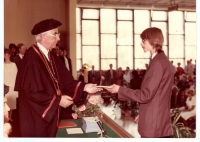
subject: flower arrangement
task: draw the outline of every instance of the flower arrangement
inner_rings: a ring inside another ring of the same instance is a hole
[[[89,95],[89,96],[86,101],[86,103],[79,107],[78,107],[75,105],[72,106],[72,110],[76,111],[74,112],[76,113],[72,113],[72,117],[75,119],[84,117],[99,116],[100,114],[100,117],[102,113],[103,115],[103,113],[100,108],[98,104],[100,103],[103,104],[104,102],[102,98],[99,98],[93,95]]]

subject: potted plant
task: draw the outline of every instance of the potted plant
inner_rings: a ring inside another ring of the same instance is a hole
[[[183,123],[178,121],[180,117],[181,109],[180,111],[177,107],[176,109],[173,109],[172,112],[173,121],[172,123],[173,133],[173,137],[176,138],[191,138],[191,133],[192,129],[184,125]]]

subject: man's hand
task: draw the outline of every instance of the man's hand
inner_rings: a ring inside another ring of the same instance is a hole
[[[62,98],[61,99],[59,104],[60,106],[65,108],[71,105],[72,104],[73,104],[72,98],[66,95],[64,95],[60,97]]]
[[[112,93],[118,93],[119,89],[120,86],[115,84],[112,85],[107,88],[105,88],[106,90]]]
[[[97,88],[96,85],[98,84],[86,84],[84,88],[84,92],[85,91],[92,94],[98,92],[98,91],[102,91],[104,89],[100,88]]]

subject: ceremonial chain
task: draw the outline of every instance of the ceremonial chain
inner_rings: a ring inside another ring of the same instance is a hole
[[[52,76],[56,83],[58,90],[59,88],[58,81],[55,76],[55,71],[54,71],[52,62],[49,58],[49,61],[51,65],[52,71],[50,68],[46,57],[42,51],[40,49],[40,51],[42,54],[44,58],[48,68],[50,71],[51,76]],[[53,70],[53,74],[52,72]],[[50,52],[50,51],[49,50],[49,52]]]

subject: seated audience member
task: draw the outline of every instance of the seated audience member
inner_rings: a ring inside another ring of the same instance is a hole
[[[123,73],[124,75],[123,71],[121,67],[119,67],[116,71],[116,84],[120,86],[123,86]]]
[[[5,95],[7,99],[7,103],[10,108],[11,109],[9,113],[10,113],[10,121],[14,121],[12,120],[12,116],[13,110],[16,110],[17,108],[17,104],[18,92],[16,91],[14,91],[14,87],[17,73],[18,70],[16,64],[12,62],[11,61],[10,59],[11,55],[11,51],[9,49],[5,49],[4,52],[4,81],[5,85],[9,86],[9,92],[5,94]]]
[[[183,110],[182,111],[180,115],[184,120],[188,120],[190,117],[195,116],[196,116],[196,97],[193,90],[189,90],[187,93],[187,96],[189,97],[187,97],[185,109]]]
[[[173,86],[172,89],[171,103],[171,108],[177,108],[177,103],[178,99],[177,101],[178,97],[178,92],[179,90],[177,86]]]
[[[185,94],[185,89],[180,89],[182,90],[179,90],[177,98],[177,107],[182,107],[186,105],[186,102],[185,104],[187,97]]]
[[[132,76],[130,71],[129,67],[126,67],[126,69],[124,73],[123,78],[125,81],[126,82],[130,84],[131,76]]]
[[[174,83],[177,87],[178,82],[180,81],[180,77],[176,75],[174,77]]]
[[[136,89],[140,89],[141,88],[142,78],[140,78],[137,71],[135,70],[133,70],[132,73],[132,78],[130,82],[130,88],[135,90]]]
[[[4,137],[8,137],[11,131],[11,126],[9,122],[9,113],[10,109],[8,105],[7,104],[7,97],[6,99],[5,94],[7,94],[9,90],[9,87],[4,84]]]
[[[97,85],[103,86],[106,85],[105,82],[105,76],[103,70],[100,70],[97,78]]]
[[[177,87],[180,89],[186,88],[184,87],[188,84],[187,77],[184,73],[183,75],[182,73],[181,80],[179,80],[178,84],[177,82]]]

